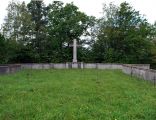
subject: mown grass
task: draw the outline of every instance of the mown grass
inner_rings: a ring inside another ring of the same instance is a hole
[[[124,74],[120,71],[116,70],[97,70],[93,69],[91,70],[83,69],[85,70],[25,70],[15,74],[7,75],[0,76],[0,120],[156,120],[156,88],[151,84],[142,80],[137,79]]]

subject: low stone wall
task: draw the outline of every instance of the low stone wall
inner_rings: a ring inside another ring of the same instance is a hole
[[[122,69],[122,64],[104,64],[98,63],[97,65],[97,69]]]
[[[21,64],[22,68],[25,69],[63,69],[68,68],[67,64],[65,63],[54,63],[56,64],[52,63],[39,63],[41,64],[33,63],[30,63],[26,64]]]
[[[22,64],[4,65],[0,65],[0,74],[3,74],[14,73],[22,68],[23,69],[77,69],[77,68],[81,69],[85,68],[86,69],[120,69],[125,73],[130,75],[133,76],[139,77],[139,78],[151,81],[155,83],[156,75],[156,70],[151,70],[149,64],[113,64],[95,63],[85,63],[79,62],[81,63],[39,63],[41,64],[35,63]]]
[[[14,73],[20,70],[21,70],[21,65],[19,64],[14,64],[12,65],[0,65],[0,74],[5,74]]]
[[[43,63],[41,64],[37,64],[33,63],[35,64],[29,63],[31,64],[22,64],[22,68],[27,69],[69,69],[73,68],[72,69],[76,68],[77,70],[77,68],[84,69],[82,68],[89,69],[121,69],[124,73],[129,74],[129,75],[138,77],[142,79],[152,81],[154,83],[155,83],[156,75],[156,71],[150,69],[150,65],[148,64],[112,64],[96,63],[51,63],[47,64]]]
[[[150,69],[150,64],[123,64],[125,67],[125,65],[130,66],[137,67],[137,68]]]
[[[154,70],[150,69],[146,66],[143,67],[145,68],[136,66],[128,65],[123,65],[122,71],[127,74],[132,75],[130,76],[135,76],[142,79],[153,82],[155,85],[156,81],[156,70]]]
[[[22,66],[22,68],[31,69],[54,69],[52,68],[57,69],[64,69],[77,68],[84,69],[82,68],[93,69],[122,69],[122,64],[111,64],[95,63],[51,63],[47,64],[43,63],[37,64],[33,63],[33,64],[31,63],[27,63],[29,64],[21,64]]]

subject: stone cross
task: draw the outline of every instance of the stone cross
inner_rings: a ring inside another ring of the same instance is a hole
[[[73,47],[73,61],[71,62],[76,63],[77,63],[77,47],[80,47],[80,45],[77,45],[77,40],[75,38],[73,41],[73,45],[68,45],[71,47]]]

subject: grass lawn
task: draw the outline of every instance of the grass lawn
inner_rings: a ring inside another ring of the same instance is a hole
[[[0,75],[0,120],[156,120],[156,88],[151,84],[145,81],[134,78],[124,74],[118,70],[94,70],[96,69],[88,70],[87,69],[81,70],[26,70],[10,75]]]

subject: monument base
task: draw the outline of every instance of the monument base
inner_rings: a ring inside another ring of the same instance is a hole
[[[77,62],[73,62],[72,64],[72,68],[78,68],[78,63]]]
[[[77,63],[77,60],[73,59],[73,63]]]
[[[66,68],[69,68],[73,69],[77,68],[82,69],[84,68],[84,66],[83,62],[71,62],[73,63],[69,62],[67,63],[66,64]]]

